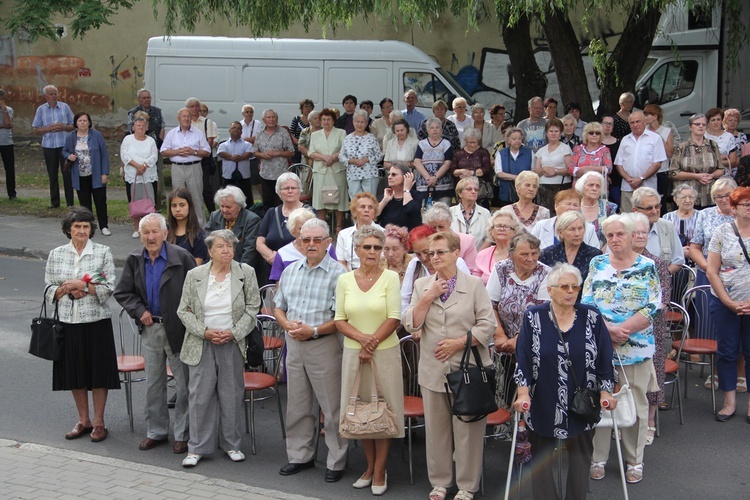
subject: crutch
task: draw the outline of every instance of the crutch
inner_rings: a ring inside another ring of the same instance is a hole
[[[517,411],[514,411],[515,417],[513,434],[511,443],[511,447],[509,463],[506,480],[506,485],[504,497],[504,500],[508,500],[509,497],[512,479],[513,464],[515,460],[515,450],[518,433],[518,424],[521,418],[521,413]],[[520,478],[523,465],[521,463],[519,471],[519,482]],[[529,409],[528,403],[524,403],[524,411]]]
[[[616,418],[613,416],[612,420],[613,424],[613,431],[615,435],[616,449],[617,449],[618,459],[619,468],[621,476],[621,480],[623,488],[624,499],[629,500],[629,497],[627,489],[627,484],[625,476],[620,438],[619,430]],[[609,407],[608,401],[604,401],[603,406],[605,408]]]

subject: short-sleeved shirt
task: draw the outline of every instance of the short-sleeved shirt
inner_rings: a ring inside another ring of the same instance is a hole
[[[139,104],[128,112],[128,123],[127,127],[129,135],[133,133],[134,120],[134,116],[137,112],[142,111],[147,113],[149,118],[149,124],[146,134],[156,142],[157,147],[161,146],[162,140],[160,136],[165,125],[161,109],[151,105],[147,111]]]
[[[222,159],[222,177],[225,179],[231,179],[233,173],[237,168],[244,179],[250,178],[250,158],[237,162],[230,160]],[[230,139],[221,143],[218,148],[218,153],[227,153],[230,155],[243,155],[248,152],[253,153],[254,149],[252,144],[242,139],[235,141]]]
[[[6,146],[13,145],[12,128],[4,128],[0,130],[0,146]],[[9,106],[5,107],[12,122],[13,119],[13,109]],[[1,116],[0,118],[0,123],[3,121]]]
[[[547,143],[545,127],[546,120],[542,118],[538,121],[534,122],[529,118],[522,120],[516,125],[524,132],[524,145],[529,148],[535,153],[544,145]]]
[[[690,243],[701,245],[704,257],[708,258],[708,248],[712,235],[719,226],[723,224],[734,220],[734,215],[723,215],[718,211],[718,207],[713,206],[699,211]]]
[[[197,129],[191,125],[190,129],[183,131],[179,126],[171,130],[167,133],[160,149],[161,153],[167,150],[172,150],[179,149],[186,146],[194,150],[200,150],[210,152],[211,150],[203,131]],[[172,158],[173,163],[188,163],[201,161],[200,157],[195,154],[190,156],[176,156]]]
[[[347,180],[356,180],[369,179],[378,177],[378,162],[382,159],[383,155],[376,137],[371,132],[360,136],[353,133],[345,136],[339,156],[339,160],[347,166]],[[347,163],[351,159],[359,159],[367,157],[369,161],[361,168]]]
[[[529,307],[538,305],[550,299],[547,289],[547,276],[551,269],[540,261],[528,279],[523,280],[515,273],[512,259],[506,259],[494,265],[487,283],[487,291],[494,307],[497,311],[502,325],[506,335],[511,338],[517,335],[520,329],[524,314]]]
[[[405,120],[409,123],[410,128],[414,130],[418,130],[426,118],[424,114],[420,111],[415,108],[408,112],[406,109],[401,110],[402,115]]]
[[[747,261],[737,236],[734,232],[731,223],[724,223],[715,230],[708,246],[708,251],[720,254],[721,258],[719,276],[730,298],[735,301],[745,301],[750,299],[750,265]],[[742,238],[746,248],[750,248],[750,238]],[[717,296],[712,287],[712,295]]]
[[[48,103],[43,104],[37,108],[35,116],[32,123],[32,127],[37,128],[45,127],[57,123],[61,123],[65,125],[73,125],[74,116],[69,106],[65,103],[58,101],[55,107],[51,107]],[[43,134],[41,144],[43,148],[60,148],[64,146],[65,142],[65,138],[68,132],[62,131],[56,132],[47,132]]]
[[[566,144],[560,143],[554,151],[550,152],[549,145],[543,146],[535,153],[533,163],[536,164],[536,158],[540,159],[542,167],[565,168],[565,156],[572,155],[572,149]],[[552,177],[540,176],[540,184],[545,184],[558,185],[571,182],[571,176],[556,175]]]
[[[281,275],[286,268],[293,263],[305,257],[301,254],[294,245],[294,241],[278,249],[269,276],[269,280],[275,282],[279,280]],[[337,260],[333,244],[329,244],[327,252],[334,260]]]
[[[625,136],[622,140],[615,161],[615,165],[621,165],[626,173],[632,177],[638,178],[644,175],[650,166],[655,163],[661,163],[667,159],[666,151],[664,146],[664,142],[660,136],[654,132],[646,129],[641,136],[637,138],[631,133]],[[657,178],[654,174],[643,182],[643,186],[650,187],[657,190]],[[633,188],[623,179],[621,183],[621,191],[633,192]]]
[[[294,241],[294,236],[288,230],[286,226],[288,218],[283,215],[282,206],[280,205],[266,212],[263,218],[258,232],[258,236],[264,237],[266,246],[272,250],[277,251],[285,245]]]
[[[206,262],[209,257],[207,247],[205,243],[205,232],[201,230],[198,235],[194,238],[192,246],[187,234],[179,236],[175,236],[175,244],[185,249],[195,258],[199,258]]]
[[[421,159],[424,167],[430,175],[435,175],[442,166],[445,161],[452,161],[453,157],[453,149],[451,145],[447,140],[443,139],[436,145],[432,145],[429,138],[419,141],[415,157]],[[442,177],[438,178],[437,182],[435,186],[435,191],[443,191],[452,190],[453,184],[450,174],[447,172]],[[424,192],[428,191],[427,181],[420,175],[416,175],[416,187],[417,191]]]
[[[272,134],[268,134],[265,129],[256,135],[255,148],[256,152],[281,151],[285,151],[294,152],[294,147],[289,132],[281,127],[277,127]],[[289,165],[288,158],[279,156],[271,159],[261,159],[260,164],[260,174],[263,179],[268,180],[276,180],[281,174],[286,172]]]

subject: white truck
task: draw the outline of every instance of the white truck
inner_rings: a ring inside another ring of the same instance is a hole
[[[279,115],[279,125],[288,125],[293,117],[299,114],[299,101],[312,98],[316,108],[333,107],[341,109],[344,95],[355,95],[359,101],[369,99],[377,105],[385,96],[393,100],[395,109],[403,108],[403,93],[412,88],[418,93],[418,107],[427,117],[432,116],[431,106],[438,99],[444,99],[450,108],[453,98],[460,96],[474,102],[463,88],[431,58],[414,46],[398,41],[371,41],[206,37],[201,36],[152,37],[147,44],[145,71],[145,87],[150,89],[154,97],[153,105],[162,108],[167,127],[177,126],[176,114],[188,97],[195,97],[206,103],[211,111],[210,117],[225,132],[232,121],[241,119],[241,109],[244,104],[253,104],[258,119],[265,108],[273,108]]]

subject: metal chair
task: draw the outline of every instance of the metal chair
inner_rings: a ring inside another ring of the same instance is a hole
[[[120,353],[117,357],[118,372],[122,375],[120,382],[125,385],[126,405],[129,419],[130,431],[134,433],[133,403],[132,405],[132,383],[146,380],[145,376],[141,378],[133,379],[133,373],[141,371],[145,372],[145,360],[141,353],[141,338],[138,332],[138,328],[132,318],[122,309],[118,316],[119,330]],[[126,344],[123,332],[123,322],[127,322],[131,331],[130,348],[126,350]],[[125,354],[127,350],[130,354]]]
[[[689,330],[685,329],[680,340],[673,341],[672,347],[677,350],[677,361],[684,364],[684,397],[687,398],[687,365],[710,366],[710,380],[714,381],[715,369],[715,358],[717,350],[717,345],[710,316],[709,304],[711,299],[711,285],[703,285],[688,289],[684,294],[682,306],[684,315],[689,311],[693,318],[692,323],[692,335]],[[712,410],[716,415],[716,397],[714,384],[711,382]],[[690,355],[699,355],[701,360],[693,360]]]
[[[673,302],[681,305],[683,296],[687,290],[695,286],[696,280],[696,273],[694,269],[684,264],[680,268],[672,277],[671,296]]]
[[[672,348],[673,343],[683,338],[688,333],[690,322],[690,317],[686,310],[681,306],[674,302],[669,302],[664,313],[667,319],[668,331],[668,336],[664,339],[660,340],[666,343],[665,348],[668,350]],[[665,375],[664,390],[667,385],[672,385],[672,392],[670,400],[670,409],[674,407],[675,394],[676,393],[680,419],[680,424],[684,424],[682,402],[680,391],[679,365],[677,361],[667,358],[665,364]],[[659,411],[656,411],[656,436],[660,436],[660,424]]]
[[[282,331],[281,346],[263,366],[264,370],[267,366],[270,359],[272,368],[271,374],[260,371],[246,371],[244,375],[246,432],[251,433],[251,446],[252,454],[256,455],[256,438],[254,417],[255,413],[255,402],[265,400],[276,395],[282,436],[286,440],[286,436],[281,399],[278,389],[277,378],[279,373],[280,361],[285,345]],[[270,328],[280,328],[273,317],[258,315],[256,321],[261,332],[265,332]],[[269,396],[256,397],[256,393],[265,390],[270,391]]]
[[[274,312],[275,306],[274,299],[276,292],[276,284],[271,283],[263,286],[259,289],[259,293],[261,302],[259,313],[263,315],[274,316]]]
[[[289,172],[295,173],[301,179],[301,187],[300,200],[304,203],[311,204],[312,200],[313,170],[311,166],[304,163],[297,163],[292,165],[288,168]]]
[[[511,422],[512,416],[509,410],[505,408],[500,408],[487,416],[486,428],[494,430],[486,431],[483,440],[482,474],[480,480],[480,487],[481,495],[484,496],[484,461],[485,463],[484,451],[488,439],[503,437],[507,436],[507,431],[502,429],[498,431],[498,427]],[[513,356],[509,354],[498,353],[494,350],[494,343],[489,346],[489,350],[494,363],[498,358],[506,370],[510,367],[513,361]]]
[[[410,483],[414,485],[413,472],[412,431],[414,426],[413,421],[418,418],[424,418],[424,404],[420,392],[418,381],[418,365],[420,353],[420,345],[415,340],[412,335],[407,335],[399,340],[405,379],[404,382],[404,416],[406,423],[408,455],[410,478]]]

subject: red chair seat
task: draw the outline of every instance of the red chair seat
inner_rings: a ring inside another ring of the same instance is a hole
[[[423,401],[421,397],[411,396],[404,396],[404,418],[411,418],[420,417],[424,416],[424,406]]]
[[[683,316],[681,312],[673,310],[670,310],[666,311],[665,316],[666,320],[671,323],[677,323],[682,321],[683,320]]]
[[[132,372],[141,371],[145,370],[145,361],[143,356],[127,355],[120,355],[122,356],[117,356],[118,372]]]
[[[263,336],[264,349],[268,350],[272,350],[281,348],[283,344],[283,340],[276,337],[268,336]]]
[[[494,426],[503,424],[510,421],[511,415],[509,411],[501,408],[490,414],[487,418],[486,425],[490,426]]]
[[[275,387],[276,381],[274,377],[268,374],[257,372],[244,372],[244,387],[245,391],[256,391]]]
[[[679,368],[679,367],[678,363],[673,360],[669,359],[666,359],[665,366],[665,372],[666,374],[670,374],[677,373]]]
[[[682,352],[690,354],[715,354],[717,350],[717,341],[710,339],[686,339],[682,347]],[[672,345],[674,349],[679,349],[680,345],[680,341],[675,341]]]

